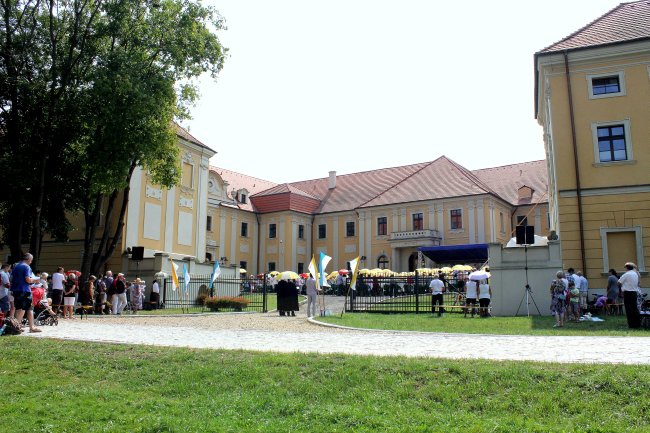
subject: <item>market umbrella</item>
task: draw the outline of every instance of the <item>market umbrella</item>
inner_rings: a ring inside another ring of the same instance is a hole
[[[471,271],[472,269],[472,267],[468,265],[461,265],[459,264],[454,266],[450,269],[457,271]]]
[[[281,273],[278,271],[272,271],[268,273],[270,274],[268,275],[275,276]]]
[[[284,271],[276,278],[279,280],[295,280],[299,279],[299,275],[295,272],[291,271]]]
[[[372,272],[368,269],[364,268],[359,271],[359,274],[364,276],[372,274],[370,273]]]
[[[469,274],[469,280],[476,281],[484,280],[488,279],[492,276],[489,272],[483,271],[475,271]]]
[[[246,274],[247,272],[247,270],[243,268],[242,267],[239,271],[240,274]]]
[[[350,272],[346,269],[342,269],[338,270],[338,272],[340,275],[346,275]]]
[[[444,267],[440,269],[440,272],[447,273],[449,273],[453,271],[453,269],[449,267]]]

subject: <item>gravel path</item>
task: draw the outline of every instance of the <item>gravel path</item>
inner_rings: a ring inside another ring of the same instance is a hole
[[[228,314],[173,317],[139,316],[91,318],[87,320],[61,320],[57,327],[42,327],[43,332],[38,334],[25,334],[32,337],[180,347],[288,352],[344,353],[366,355],[424,357],[438,358],[546,361],[550,362],[650,364],[650,338],[638,337],[589,337],[513,336],[427,333],[388,331],[362,331],[320,326],[309,322],[301,311],[297,317],[279,317],[277,313],[259,314]]]

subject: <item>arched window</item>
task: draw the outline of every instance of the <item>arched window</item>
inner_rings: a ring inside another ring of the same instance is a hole
[[[388,269],[389,267],[389,262],[388,258],[384,255],[380,255],[378,259],[378,268],[383,269]]]

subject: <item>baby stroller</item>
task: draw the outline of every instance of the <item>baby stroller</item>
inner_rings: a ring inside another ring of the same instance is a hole
[[[640,309],[641,325],[643,328],[650,329],[650,300],[646,299],[647,294],[642,294],[642,301]]]
[[[52,311],[49,305],[47,300],[41,300],[34,308],[34,322],[36,326],[58,326],[58,318],[57,314]]]

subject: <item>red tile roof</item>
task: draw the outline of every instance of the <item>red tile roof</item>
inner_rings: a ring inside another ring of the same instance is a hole
[[[650,1],[643,0],[626,3],[622,3],[607,13],[561,40],[539,51],[539,55],[561,51],[593,47],[610,44],[650,38]]]
[[[255,197],[270,195],[274,195],[284,193],[289,193],[314,199],[320,200],[320,197],[317,197],[287,183],[284,183],[273,187],[255,194]]]
[[[546,160],[539,160],[497,167],[474,170],[474,174],[497,193],[502,198],[513,205],[523,205],[533,203],[548,203],[548,180]],[[520,200],[518,197],[518,189],[523,186],[528,186],[534,190],[532,199],[524,199]]]
[[[185,129],[175,122],[172,122],[173,127],[177,136],[187,141],[205,149],[212,151],[214,153],[218,153],[211,148],[200,141],[192,135]]]
[[[252,195],[276,186],[278,184],[247,175],[222,168],[213,166],[211,166],[209,170],[218,174],[224,181],[228,183],[227,191],[230,197],[230,192],[234,190],[246,189],[250,195]],[[238,208],[249,211],[255,211],[249,199],[246,203],[238,203]]]
[[[443,156],[431,162],[374,198],[365,203],[360,207],[371,207],[385,205],[455,197],[489,194],[498,195],[468,170],[446,157]]]

